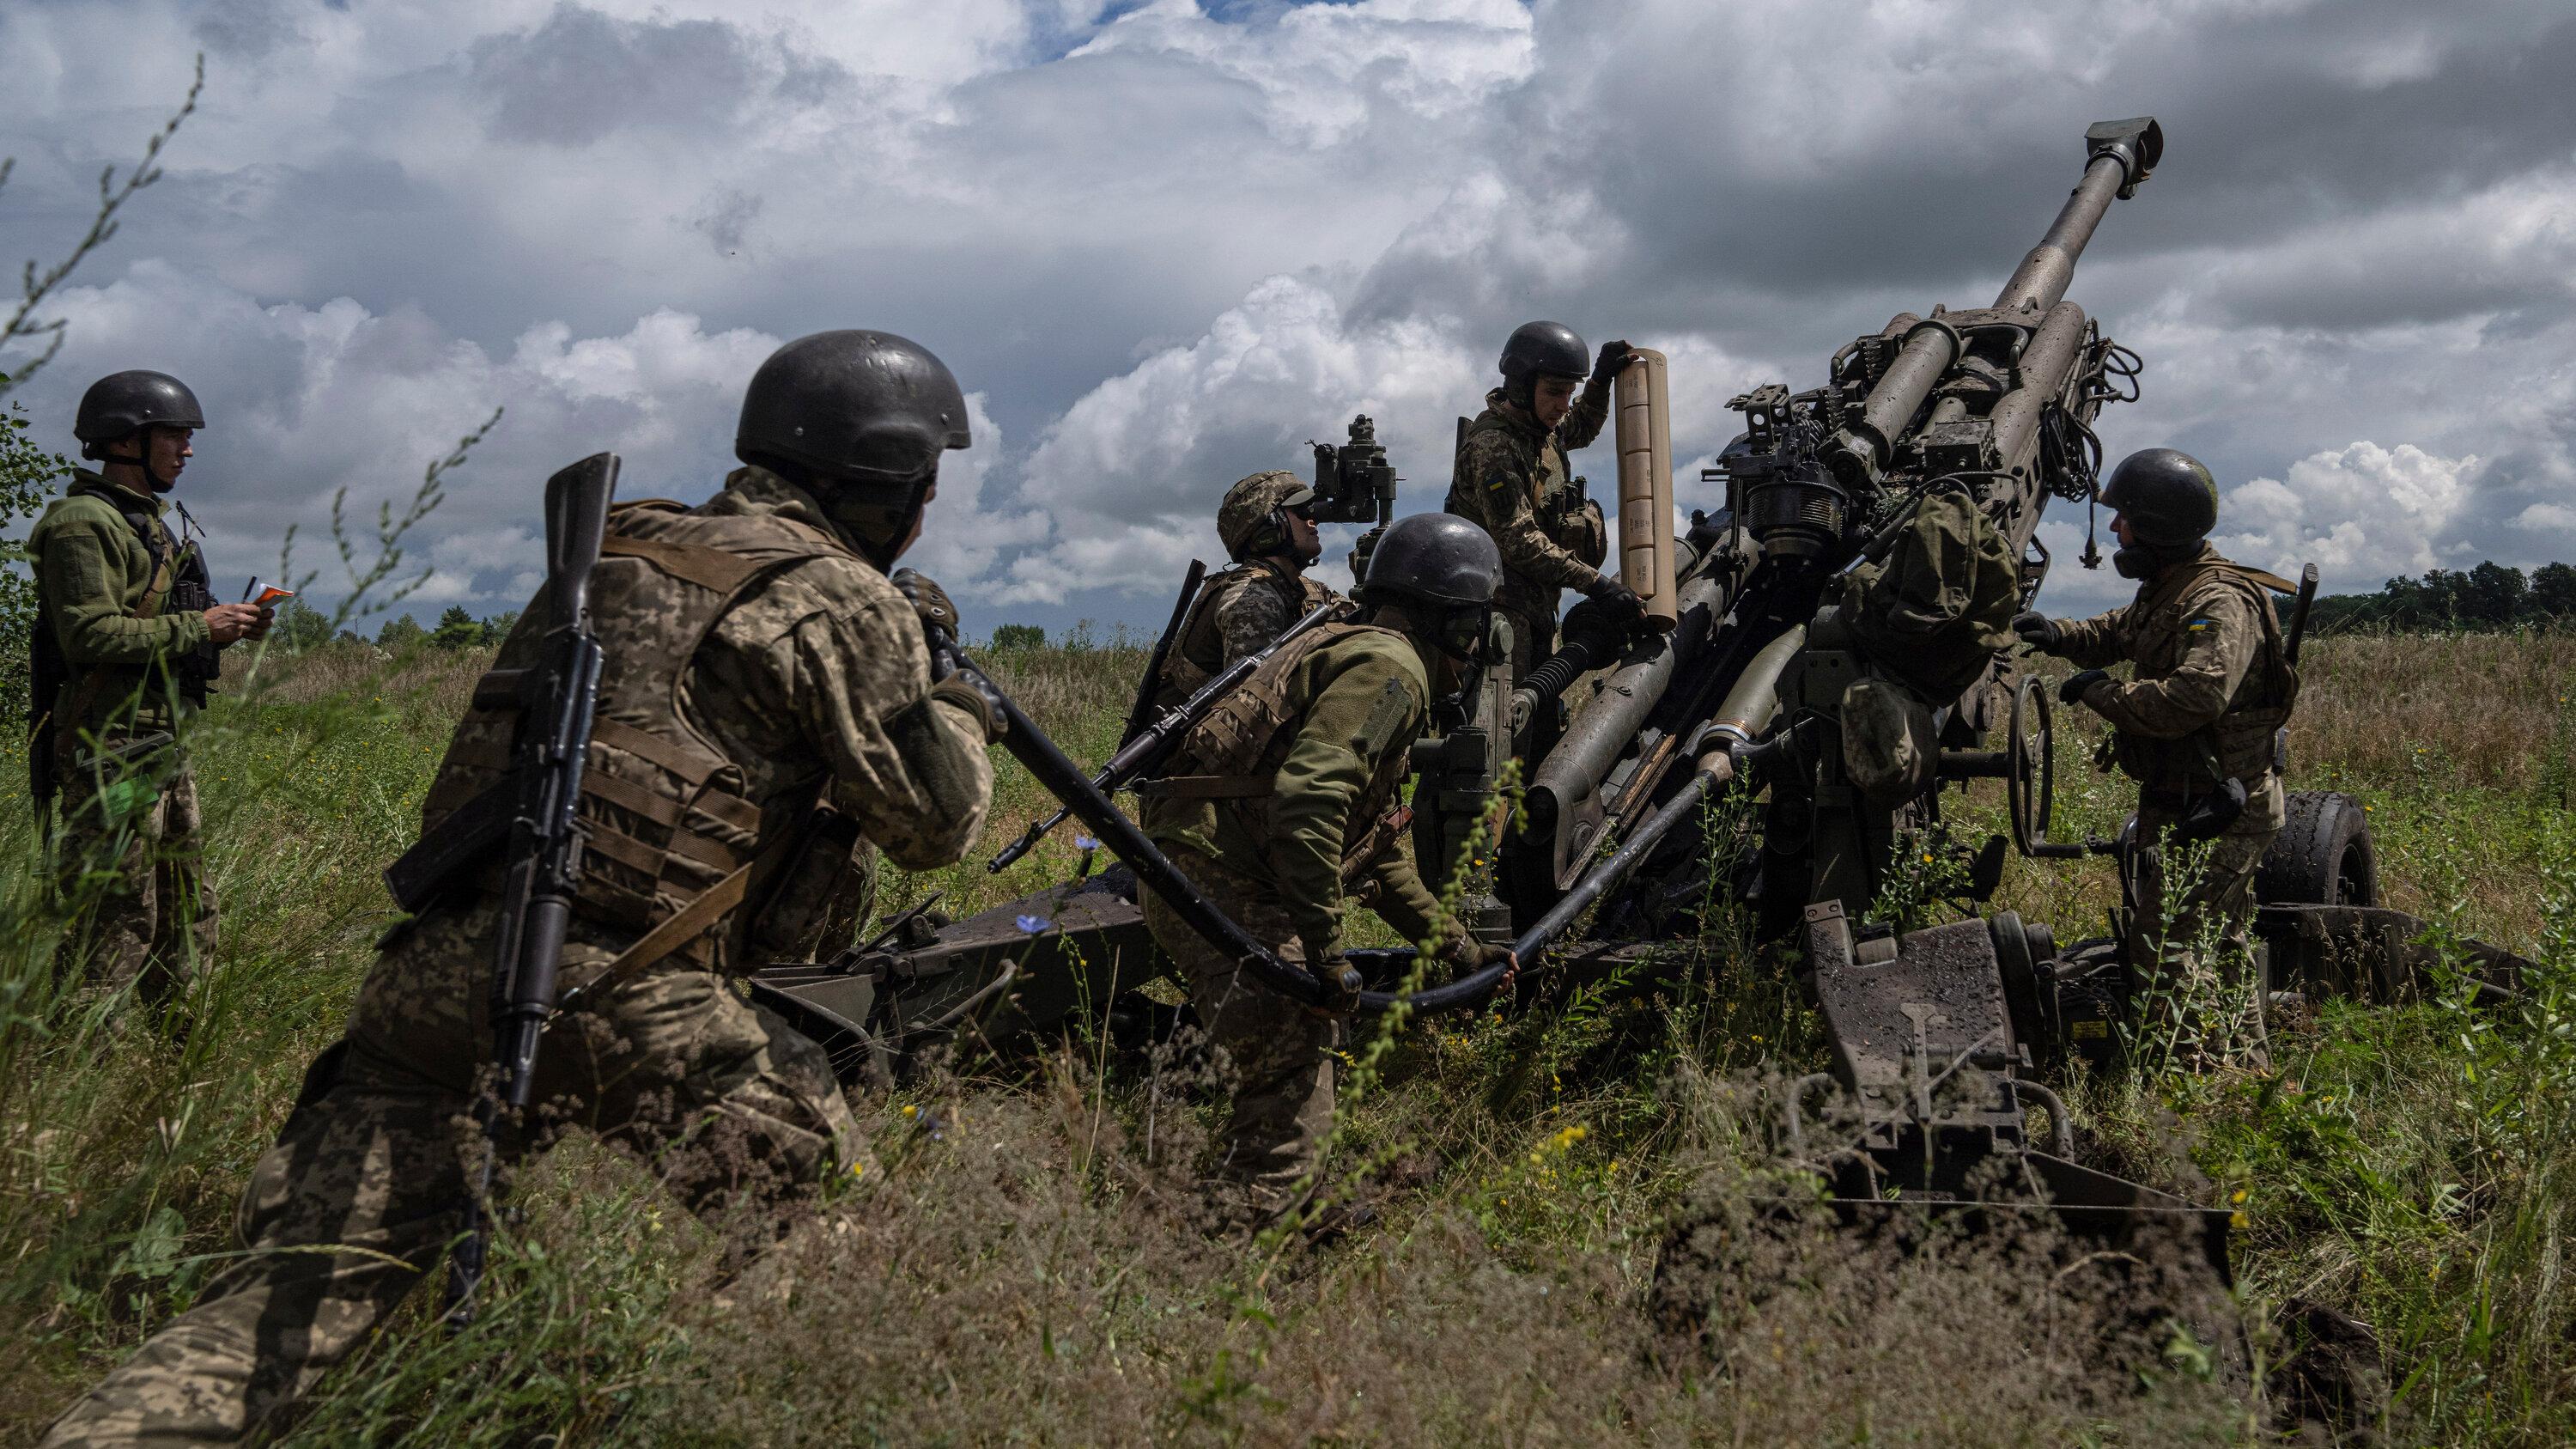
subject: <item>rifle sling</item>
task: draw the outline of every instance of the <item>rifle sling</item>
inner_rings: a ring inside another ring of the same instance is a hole
[[[806,830],[785,830],[752,861],[735,870],[646,933],[566,997],[577,998],[599,992],[665,959],[714,927],[745,899],[755,876],[766,876],[772,867],[783,862],[806,838]]]

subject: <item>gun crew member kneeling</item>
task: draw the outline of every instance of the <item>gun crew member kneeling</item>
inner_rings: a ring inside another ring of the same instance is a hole
[[[1214,707],[1181,745],[1163,779],[1141,783],[1145,828],[1193,884],[1254,937],[1344,993],[1342,1011],[1316,1012],[1268,989],[1149,892],[1144,915],[1153,937],[1181,967],[1230,1089],[1232,1110],[1218,1174],[1239,1208],[1258,1220],[1291,1209],[1332,1121],[1334,1061],[1362,982],[1343,954],[1340,913],[1346,894],[1365,902],[1398,931],[1467,969],[1507,957],[1505,948],[1474,942],[1454,921],[1437,924],[1438,905],[1403,852],[1398,792],[1443,664],[1474,666],[1487,646],[1502,561],[1491,539],[1471,522],[1447,515],[1417,515],[1392,524],[1375,551],[1358,594],[1366,621],[1322,625],[1293,641]]]

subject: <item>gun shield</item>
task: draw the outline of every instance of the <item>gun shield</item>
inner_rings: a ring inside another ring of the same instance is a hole
[[[1619,486],[1620,575],[1623,583],[1644,601],[1648,619],[1657,630],[1670,631],[1678,621],[1674,568],[1673,509],[1667,358],[1657,350],[1636,349],[1633,361],[1618,373],[1614,387]]]

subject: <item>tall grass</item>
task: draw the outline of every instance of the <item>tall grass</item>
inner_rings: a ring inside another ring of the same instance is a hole
[[[1685,963],[1679,987],[1531,991],[1531,1010],[1415,1023],[1347,1116],[1343,1142],[1381,1221],[1328,1249],[1207,1235],[1191,1173],[1220,1101],[1182,1057],[1140,1057],[1084,1036],[1034,1060],[983,1060],[859,1106],[883,1169],[836,1191],[747,1272],[622,1156],[576,1141],[527,1175],[480,1325],[450,1338],[419,1303],[279,1431],[291,1442],[588,1443],[1108,1442],[2201,1443],[2259,1438],[2263,1409],[2227,1371],[2106,1349],[2100,1287],[2046,1244],[1943,1243],[1921,1253],[1743,1216],[1743,1203],[1780,1192],[1766,1082],[1823,1064],[1811,1018],[1776,970],[1725,932],[1670,947]],[[2385,874],[2403,903],[2545,963],[2522,1003],[2475,1011],[2460,990],[2403,1011],[2334,1007],[2274,1046],[2274,1068],[2101,1085],[2078,1100],[2082,1138],[2112,1166],[2243,1212],[2236,1264],[2260,1353],[2285,1351],[2265,1326],[2290,1299],[2334,1306],[2370,1324],[2385,1352],[2397,1441],[2545,1445],[2576,1435],[2564,1251],[2576,1062],[2565,973],[2576,969],[2576,844],[2564,816],[2563,640],[2329,639],[2312,644],[2293,782],[2352,790],[2372,806]],[[249,1166],[282,1118],[305,1060],[330,1040],[390,908],[375,874],[411,837],[421,793],[482,656],[325,648],[294,661],[256,701],[219,702],[196,753],[225,925],[220,967],[165,1031],[59,977],[15,761],[0,803],[1,901],[33,929],[0,943],[0,1332],[0,1440],[20,1442],[202,1287]],[[1142,652],[1009,650],[986,661],[1080,757],[1112,744]],[[1659,1337],[1651,1279],[1666,1228],[1684,1205],[1744,1224],[1708,1344]],[[1999,902],[2079,935],[2109,902],[2108,865],[2014,862]],[[967,862],[890,882],[883,909],[940,888],[959,912],[998,902],[1066,871],[1070,837],[998,878]],[[2109,833],[2126,805],[2070,722],[2058,742],[2066,833]],[[986,851],[1050,805],[1005,757]],[[1962,834],[1992,826],[2000,803],[1980,792],[1952,809]]]

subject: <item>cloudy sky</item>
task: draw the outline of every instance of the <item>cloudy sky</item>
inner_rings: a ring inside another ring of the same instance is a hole
[[[1766,379],[1813,386],[1831,349],[1901,309],[1984,305],[2076,177],[2089,121],[2154,113],[2169,136],[2164,167],[2106,221],[2071,294],[2148,361],[2144,400],[2102,418],[2111,452],[2171,443],[2203,456],[2231,489],[2222,545],[2252,563],[2320,562],[2331,592],[2437,566],[2575,558],[2576,9],[2463,0],[2135,0],[2116,6],[1949,0],[1380,0],[1295,5],[1279,0],[601,0],[18,0],[0,10],[0,135],[19,163],[0,200],[0,250],[50,258],[84,225],[99,166],[131,157],[206,55],[207,95],[123,230],[50,309],[70,325],[60,362],[17,396],[65,449],[77,390],[101,371],[151,365],[190,379],[213,418],[184,491],[230,575],[272,571],[283,525],[321,526],[334,488],[365,502],[408,494],[424,462],[500,404],[509,412],[432,524],[425,603],[514,608],[533,580],[537,482],[560,463],[607,446],[626,455],[625,493],[703,498],[725,472],[741,384],[778,341],[831,326],[886,327],[931,345],[974,394],[976,447],[950,464],[918,562],[958,596],[976,633],[1004,620],[1157,622],[1188,557],[1218,558],[1210,517],[1222,487],[1371,412],[1407,479],[1407,509],[1438,506],[1456,414],[1475,409],[1504,333],[1539,315],[1671,354],[1682,503],[1706,503],[1697,466],[1734,432],[1724,399]],[[2117,581],[2075,569],[2082,510],[2061,508],[2047,604],[2072,611],[2113,599]]]

